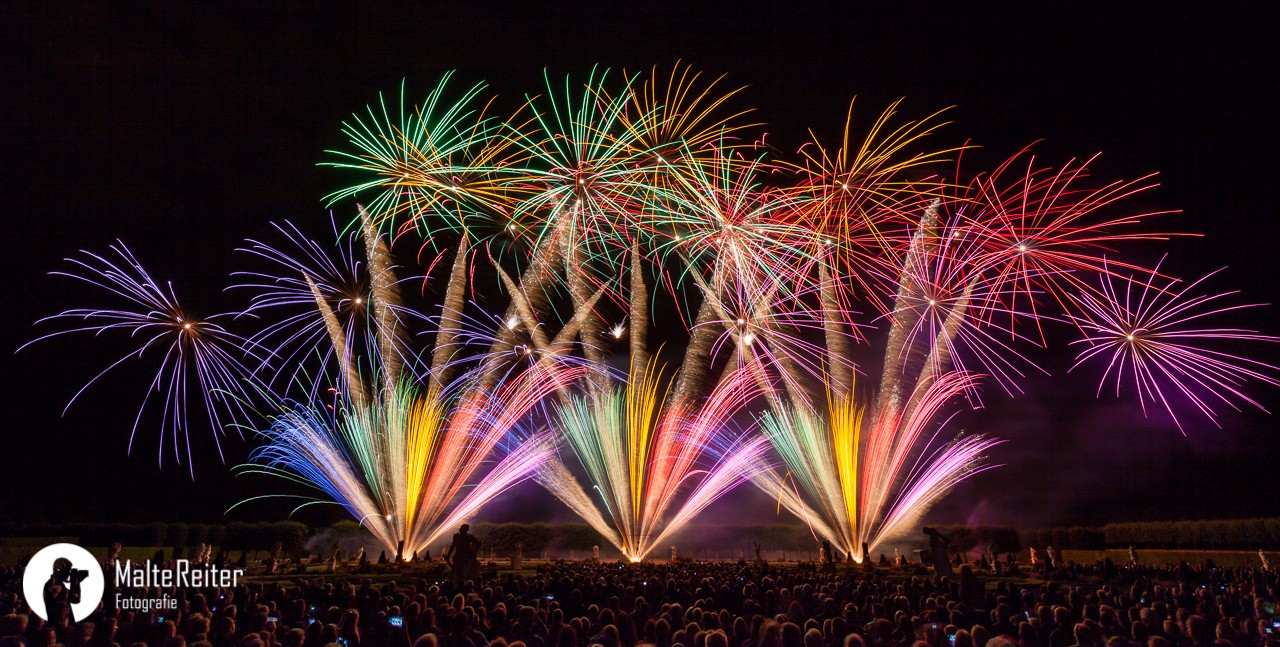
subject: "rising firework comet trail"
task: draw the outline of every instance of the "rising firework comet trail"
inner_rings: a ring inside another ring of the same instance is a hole
[[[366,333],[372,302],[370,281],[365,266],[361,229],[339,235],[335,222],[331,225],[336,244],[319,242],[302,233],[296,225],[288,221],[271,224],[285,244],[276,244],[261,240],[249,240],[241,250],[266,261],[267,270],[236,272],[241,282],[234,287],[254,291],[250,305],[239,316],[253,317],[265,324],[249,339],[253,345],[275,349],[270,366],[262,365],[257,373],[269,375],[270,387],[276,387],[280,381],[297,378],[307,365],[308,356],[319,352],[318,359],[323,366],[337,360],[332,353],[345,353],[338,365],[353,371],[361,370],[359,350],[349,341]],[[396,321],[425,321],[419,313],[397,303],[390,306]],[[348,382],[359,378],[348,375]],[[396,281],[412,281],[413,277]]]
[[[281,411],[261,434],[267,444],[255,451],[242,473],[271,475],[311,485],[327,497],[302,503],[339,503],[396,555],[415,554],[497,495],[532,475],[554,450],[554,439],[546,432],[522,433],[525,418],[549,395],[565,389],[583,376],[585,369],[555,358],[538,358],[522,371],[510,371],[499,385],[485,381],[490,368],[483,364],[458,376],[452,353],[464,320],[459,311],[444,310],[425,380],[413,371],[417,359],[408,351],[406,314],[388,245],[373,227],[372,218],[363,210],[360,230],[367,269],[355,296],[331,287],[324,289],[310,274],[313,267],[344,270],[353,264],[326,262],[323,254],[304,254],[305,264],[257,243],[250,249],[303,278],[259,281],[266,290],[259,303],[310,306],[311,316],[290,318],[294,330],[315,330],[328,335],[333,348],[329,358],[339,367],[335,403],[331,406],[314,399],[320,388],[310,387],[310,401],[280,403]],[[465,285],[466,242],[464,238],[449,274],[445,305],[453,304]],[[336,272],[343,285],[354,283],[344,272]],[[305,241],[301,249],[319,252]]]

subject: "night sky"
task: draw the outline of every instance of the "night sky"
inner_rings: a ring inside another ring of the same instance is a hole
[[[1280,303],[1276,277],[1278,131],[1274,98],[1280,95],[1275,13],[1262,4],[1064,3],[1054,9],[942,3],[887,10],[888,3],[831,3],[806,8],[664,3],[503,6],[476,2],[313,10],[310,2],[263,9],[255,2],[224,9],[174,8],[170,2],[127,3],[127,8],[3,2],[0,105],[4,163],[0,175],[7,305],[0,334],[4,454],[0,461],[0,520],[247,520],[278,517],[284,508],[269,504],[223,513],[265,485],[228,475],[253,444],[232,439],[223,466],[199,424],[202,452],[194,479],[170,457],[158,467],[156,433],[144,428],[128,456],[129,429],[146,385],[146,372],[127,368],[89,391],[63,417],[62,408],[79,387],[114,358],[107,340],[67,338],[12,352],[39,333],[35,319],[103,300],[84,286],[46,275],[79,249],[103,251],[118,237],[160,278],[169,279],[193,311],[218,312],[242,306],[245,295],[221,292],[244,258],[232,251],[244,238],[266,235],[268,222],[289,218],[321,234],[329,221],[320,197],[341,186],[333,170],[316,167],[327,149],[343,147],[340,123],[383,91],[424,95],[448,69],[466,83],[488,80],[505,111],[541,88],[542,70],[583,75],[594,64],[637,71],[682,61],[747,88],[735,105],[756,108],[773,144],[792,151],[810,128],[834,140],[854,94],[866,119],[902,96],[907,118],[954,105],[942,142],[980,144],[967,169],[1003,159],[1031,142],[1049,164],[1103,152],[1094,172],[1112,180],[1159,172],[1161,187],[1127,203],[1133,211],[1182,210],[1156,226],[1205,235],[1141,248],[1147,260],[1168,252],[1170,272],[1188,277],[1228,266],[1213,286],[1243,291],[1242,301]],[[963,427],[1008,439],[991,457],[1004,466],[965,483],[930,516],[936,521],[1035,525],[1123,520],[1274,515],[1274,466],[1280,447],[1274,415],[1224,412],[1221,429],[1189,417],[1185,436],[1162,418],[1143,419],[1134,402],[1094,398],[1097,373],[1086,370],[1063,378],[1070,352],[1036,355],[1054,377],[1033,377],[1014,401],[992,390],[985,410],[962,418]],[[491,519],[568,520],[569,512],[529,484],[488,509]],[[741,505],[712,507],[709,522],[772,520],[773,504],[754,493],[737,493]],[[1244,324],[1280,334],[1272,308],[1254,312]],[[1280,408],[1280,390],[1255,383],[1251,392],[1270,409]],[[1276,347],[1253,350],[1262,361],[1280,362]],[[303,520],[323,523],[339,516],[312,513]]]

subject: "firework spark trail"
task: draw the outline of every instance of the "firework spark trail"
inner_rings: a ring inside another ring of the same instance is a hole
[[[506,257],[530,233],[535,243],[525,256],[527,263],[518,280],[519,293],[536,313],[546,312],[560,260],[549,251],[565,236],[558,228],[545,231],[516,207],[532,192],[527,150],[513,145],[519,140],[510,133],[524,131],[529,123],[518,123],[518,115],[503,121],[485,115],[490,104],[476,109],[484,85],[474,86],[452,105],[443,99],[452,74],[448,74],[421,105],[408,106],[402,89],[399,106],[389,110],[384,100],[367,108],[368,118],[355,117],[343,127],[355,152],[330,151],[340,159],[327,165],[362,175],[362,182],[327,196],[331,203],[361,195],[373,194],[362,210],[374,226],[397,237],[413,229],[423,235],[424,245],[439,246],[439,241],[456,234],[461,239],[450,276],[450,287],[462,285],[475,250]],[[513,330],[503,329],[485,356],[481,389],[491,389],[510,368],[507,357],[517,343]],[[445,382],[452,363],[438,354],[454,347],[447,332],[438,340],[431,364],[446,373],[436,382]],[[444,312],[448,317],[460,313],[465,300],[461,289],[447,291]],[[517,317],[515,298],[503,318]]]
[[[787,217],[792,213],[790,198],[781,192],[766,189],[761,181],[775,167],[761,158],[744,158],[741,152],[722,142],[697,165],[688,164],[671,178],[672,189],[653,196],[646,208],[648,226],[654,235],[666,238],[659,249],[662,256],[675,255],[694,266],[705,266],[718,293],[732,293],[737,272],[785,271],[795,264],[811,258],[812,231]]]
[[[856,451],[848,451],[858,447],[863,410],[849,411],[846,401],[829,403],[829,423],[805,408],[777,407],[766,413],[759,424],[789,471],[784,475],[774,470],[763,470],[758,478],[764,489],[777,497],[780,503],[808,525],[818,535],[832,540],[833,544],[847,552],[857,547],[858,494],[857,489],[858,465]],[[792,482],[804,489],[804,498],[792,490]]]
[[[331,415],[324,406],[296,404],[275,418],[271,427],[261,432],[266,443],[252,454],[250,463],[239,467],[242,473],[263,473],[310,485],[322,491],[329,500],[310,500],[302,505],[333,502],[343,506],[391,551],[398,551],[403,540],[405,554],[416,553],[500,493],[531,476],[554,453],[554,439],[542,432],[518,439],[502,459],[491,460],[500,444],[518,430],[519,423],[549,395],[581,378],[583,368],[539,365],[508,381],[493,393],[476,392],[476,375],[465,375],[443,392],[397,385],[392,396],[372,399],[362,408],[343,398]]]
[[[580,366],[540,363],[505,383],[494,394],[476,394],[467,397],[449,420],[437,459],[421,489],[420,504],[433,511],[433,515],[424,515],[419,520],[419,525],[442,515],[450,500],[472,481],[471,476],[481,462],[492,452],[507,430],[513,428],[547,397],[567,387],[582,377],[586,371]],[[455,437],[467,442],[449,443]]]
[[[101,308],[76,308],[39,320],[37,324],[79,319],[83,324],[41,336],[18,349],[53,337],[82,332],[101,335],[115,331],[126,332],[135,342],[132,349],[84,384],[70,400],[67,407],[99,379],[132,357],[143,357],[151,348],[163,355],[135,417],[129,444],[131,452],[143,415],[153,394],[162,394],[158,460],[163,463],[166,436],[178,463],[186,462],[194,479],[194,465],[189,430],[189,412],[192,398],[199,397],[214,430],[213,435],[220,458],[225,427],[244,414],[244,381],[251,375],[242,358],[255,358],[252,342],[230,332],[215,321],[229,316],[193,317],[181,307],[170,284],[160,286],[122,242],[116,242],[108,256],[82,251],[83,257],[65,259],[79,269],[52,274],[83,281],[115,295],[131,307],[127,309]]]
[[[995,334],[986,323],[996,315],[1006,315],[1011,319],[1038,319],[1033,311],[1010,311],[1008,305],[1016,291],[1007,277],[994,277],[984,273],[973,243],[965,236],[948,235],[946,225],[939,224],[936,239],[922,247],[911,268],[903,270],[912,287],[899,295],[889,316],[895,325],[908,323],[899,356],[885,359],[901,363],[900,375],[909,374],[912,364],[923,353],[923,369],[918,380],[926,383],[936,375],[953,367],[966,371],[969,358],[1008,393],[1020,392],[1019,380],[1025,376],[1022,368],[1039,368],[1016,347],[1018,341],[1034,347],[1036,341],[1014,332],[1010,338]],[[970,397],[977,400],[976,390],[970,390]]]
[[[686,402],[694,391],[691,378],[706,369],[729,340],[733,341],[735,355],[758,339],[769,341],[752,348],[753,353],[767,353],[775,363],[801,362],[814,375],[813,364],[805,361],[803,336],[783,332],[805,319],[788,315],[799,311],[788,303],[801,298],[810,291],[798,278],[808,272],[814,261],[812,232],[795,222],[789,195],[762,187],[762,175],[774,169],[760,158],[745,158],[738,149],[722,141],[667,182],[669,190],[654,193],[646,212],[649,216],[648,230],[656,243],[658,256],[678,259],[684,270],[669,286],[692,282],[703,299],[676,390],[675,401]],[[794,387],[790,380],[795,371],[785,371],[788,388]],[[728,368],[742,365],[740,356],[727,364]]]
[[[367,176],[363,181],[326,196],[329,205],[360,195],[374,195],[367,205],[376,226],[395,235],[416,228],[429,243],[438,233],[487,230],[505,231],[507,224],[502,216],[509,198],[505,186],[519,179],[520,165],[510,158],[509,141],[498,135],[506,123],[485,114],[489,104],[477,107],[485,87],[482,83],[467,89],[458,100],[450,105],[445,99],[453,73],[448,73],[420,105],[408,106],[402,86],[399,105],[389,108],[384,97],[366,108],[367,118],[356,115],[342,127],[355,152],[327,151],[338,159],[323,165]]]
[[[232,273],[245,281],[235,286],[257,291],[241,316],[261,316],[275,308],[300,308],[299,312],[270,320],[252,337],[257,343],[268,344],[278,336],[283,337],[274,344],[280,348],[297,347],[304,349],[313,348],[324,338],[324,323],[316,314],[316,292],[320,291],[322,300],[334,303],[348,315],[344,330],[353,328],[353,314],[363,310],[368,290],[360,281],[360,263],[353,252],[358,236],[353,232],[345,236],[337,236],[337,226],[334,222],[337,258],[330,253],[330,246],[318,243],[301,232],[294,223],[286,221],[270,225],[288,242],[282,246],[252,239],[240,250],[267,261],[284,272],[243,271]],[[295,355],[282,356],[286,363],[294,363]]]
[[[545,232],[557,227],[561,219],[571,215],[596,236],[610,236],[613,228],[599,226],[617,222],[630,212],[627,195],[617,189],[628,185],[624,180],[635,173],[636,141],[623,126],[622,115],[626,100],[631,96],[630,81],[623,79],[623,92],[610,99],[601,89],[609,78],[609,70],[593,71],[584,85],[576,85],[566,76],[562,90],[555,87],[549,74],[545,75],[546,95],[527,99],[535,116],[529,129],[509,128],[508,136],[529,158],[527,186],[528,197],[516,204],[514,212],[525,217],[540,219],[537,229]]]
[[[852,140],[854,102],[850,102],[840,147],[832,153],[811,130],[812,141],[798,150],[804,161],[797,167],[798,181],[789,191],[794,195],[795,219],[809,228],[831,252],[828,260],[834,273],[845,275],[858,290],[857,297],[868,301],[882,313],[889,312],[883,296],[894,291],[901,268],[896,266],[909,239],[916,215],[925,211],[930,201],[942,193],[943,184],[932,177],[907,179],[908,171],[922,170],[965,148],[912,150],[948,123],[939,119],[944,109],[920,120],[891,125],[901,100],[883,111],[860,142]]]
[[[276,349],[271,364],[279,367],[296,366],[296,371],[278,370],[267,378],[270,387],[280,380],[296,378],[306,365],[306,355],[319,352],[321,366],[336,360],[349,371],[360,371],[358,343],[368,331],[372,298],[370,280],[355,249],[365,231],[353,230],[344,235],[338,233],[336,222],[331,223],[337,245],[320,243],[304,234],[290,221],[271,225],[283,238],[283,244],[251,239],[239,250],[264,260],[271,270],[244,271],[233,273],[242,280],[233,288],[254,290],[250,305],[238,316],[248,316],[264,322],[264,326],[249,339],[253,345]],[[396,322],[425,319],[419,313],[394,301],[388,304]],[[358,375],[348,375],[348,385],[359,383]],[[257,368],[261,376],[271,367],[265,363]],[[408,277],[395,282],[413,281],[417,277]],[[401,349],[402,358],[410,354]]]
[[[932,430],[948,402],[964,392],[975,378],[953,370],[930,384],[910,418],[892,416],[877,420],[867,419],[866,408],[829,392],[825,411],[800,407],[776,406],[764,414],[759,423],[789,471],[784,475],[775,470],[762,470],[758,477],[761,487],[776,497],[778,502],[843,551],[861,557],[864,544],[870,549],[904,533],[957,483],[987,468],[984,454],[999,442],[980,435],[964,436],[940,447],[936,444],[942,428]]]
[[[547,433],[519,434],[521,423],[545,397],[581,379],[586,370],[578,363],[543,356],[522,370],[509,371],[501,383],[486,382],[489,366],[484,360],[458,380],[450,378],[465,360],[454,360],[467,318],[460,307],[466,281],[467,238],[463,238],[449,274],[444,310],[438,319],[437,344],[423,390],[408,345],[408,320],[421,316],[404,307],[388,245],[373,227],[373,216],[361,209],[360,228],[339,245],[338,260],[329,259],[329,251],[287,227],[282,231],[303,253],[294,255],[258,242],[249,249],[284,270],[284,277],[254,274],[258,309],[304,306],[309,315],[290,317],[270,331],[287,339],[328,334],[332,347],[327,362],[338,369],[333,413],[315,398],[322,385],[309,386],[307,404],[290,404],[261,435],[265,443],[239,471],[275,476],[316,487],[328,501],[342,505],[391,551],[416,553],[461,518],[472,516],[481,505],[527,477],[554,452],[554,439]],[[354,261],[355,236],[364,237],[365,263]],[[280,401],[262,387],[269,400]]]
[[[884,526],[885,521],[899,515],[893,509],[902,502],[894,502],[893,492],[904,476],[909,463],[927,444],[922,442],[948,402],[957,395],[970,389],[977,377],[958,371],[949,371],[928,384],[918,384],[912,399],[920,403],[904,417],[903,412],[881,409],[878,417],[871,419],[862,461],[867,470],[861,496],[861,505],[866,526],[861,530],[864,541],[871,541],[870,532],[877,524],[881,524],[880,535],[886,536],[895,529]]]
[[[522,183],[523,198],[513,204],[512,214],[540,245],[548,236],[557,238],[559,256],[565,264],[564,279],[575,308],[581,308],[593,293],[612,284],[622,254],[628,253],[633,204],[630,192],[636,185],[627,178],[637,173],[635,142],[621,122],[626,100],[631,96],[630,82],[623,78],[623,92],[611,99],[603,90],[609,79],[609,70],[592,71],[585,84],[577,85],[567,76],[562,89],[555,87],[549,74],[545,75],[547,94],[527,99],[534,116],[528,128],[511,128],[506,136],[529,158],[528,179]],[[586,321],[580,333],[588,359],[602,364],[604,358],[597,350],[604,346],[604,333],[599,316]]]
[[[1062,296],[1071,291],[1090,288],[1084,277],[1117,270],[1146,271],[1130,263],[1104,262],[1104,257],[1123,242],[1165,240],[1176,234],[1138,229],[1150,219],[1173,212],[1166,211],[1110,216],[1110,206],[1156,187],[1152,175],[1129,181],[1117,181],[1095,188],[1080,186],[1089,176],[1089,167],[1098,156],[1082,161],[1072,160],[1058,169],[1037,167],[1035,157],[1025,150],[1008,159],[990,173],[976,177],[960,194],[948,197],[942,210],[947,214],[949,237],[968,239],[978,252],[972,262],[976,271],[988,276],[994,284],[1003,284],[1007,326],[1011,334],[1018,322],[1034,321],[1042,343],[1045,335],[1039,328],[1039,300],[1050,299],[1065,310],[1069,302]],[[993,322],[992,312],[978,317],[985,322]],[[1024,171],[1017,172],[1017,164],[1024,164]]]
[[[716,307],[721,319],[712,323],[722,331],[715,347],[716,352],[726,346],[732,349],[731,357],[737,360],[725,363],[730,366],[739,367],[752,362],[777,367],[784,387],[794,399],[808,401],[808,397],[800,396],[808,377],[821,382],[830,374],[829,367],[824,364],[824,346],[812,340],[816,333],[826,333],[823,323],[811,311],[796,305],[796,301],[810,295],[803,291],[784,295],[762,283],[758,295],[743,303],[754,302],[755,306],[749,311],[735,317],[720,307]]]
[[[320,415],[300,415],[307,408],[296,406],[263,433],[267,444],[254,453],[244,472],[280,476],[312,484],[355,516],[391,551],[415,553],[448,529],[443,523],[472,515],[483,503],[529,476],[535,467],[547,460],[555,445],[548,434],[535,434],[518,444],[489,470],[484,469],[500,444],[543,399],[566,388],[587,374],[582,364],[546,355],[497,384],[488,382],[490,367],[484,362],[455,381],[443,382],[456,368],[452,347],[463,332],[465,317],[451,307],[465,286],[466,239],[462,242],[449,277],[437,341],[425,392],[416,385],[421,379],[407,365],[407,328],[396,314],[404,309],[388,245],[373,226],[373,217],[362,208],[360,222],[367,258],[368,290],[363,351],[367,356],[368,378],[358,368],[350,336],[313,280],[302,272],[332,342],[342,384],[332,421]],[[527,309],[522,311],[530,334],[544,346],[550,343]],[[519,305],[518,287],[503,273]]]
[[[900,491],[887,508],[883,518],[879,522],[880,531],[879,540],[864,534],[864,539],[870,545],[904,534],[914,529],[924,515],[959,483],[979,473],[999,466],[988,462],[987,451],[1004,441],[981,435],[960,436],[926,457],[919,457],[916,467],[906,479],[907,486]]]
[[[1242,384],[1250,379],[1280,386],[1280,367],[1227,352],[1204,347],[1206,343],[1217,344],[1244,341],[1280,342],[1280,338],[1253,330],[1208,326],[1204,321],[1235,311],[1257,307],[1261,304],[1230,304],[1226,300],[1236,292],[1200,294],[1201,286],[1217,272],[1179,287],[1176,280],[1160,278],[1158,265],[1143,278],[1117,278],[1115,269],[1102,273],[1099,289],[1068,294],[1080,313],[1068,315],[1087,335],[1072,343],[1084,346],[1071,370],[1095,360],[1107,362],[1098,386],[1098,396],[1109,381],[1114,382],[1116,396],[1120,395],[1126,375],[1132,382],[1145,416],[1148,403],[1159,404],[1178,428],[1186,432],[1169,394],[1180,393],[1198,411],[1217,426],[1216,403],[1224,404],[1238,410],[1236,400],[1266,411],[1264,406],[1241,390]]]
[[[723,115],[721,110],[735,95],[744,90],[745,86],[722,92],[715,87],[726,77],[720,76],[703,85],[700,81],[701,73],[677,63],[663,81],[656,66],[647,79],[631,92],[629,109],[623,112],[622,121],[631,134],[638,152],[646,152],[657,157],[658,162],[679,162],[689,155],[697,156],[701,151],[709,151],[708,145],[747,128],[762,125],[742,123],[737,120],[753,112],[750,108]]]
[[[546,168],[537,184],[543,188],[518,208],[519,213],[546,213],[541,229],[561,236],[567,283],[576,308],[585,305],[590,288],[604,289],[611,278],[622,274],[623,258],[630,259],[631,282],[628,306],[632,329],[630,385],[616,389],[602,373],[586,394],[567,399],[558,408],[562,432],[587,474],[590,491],[559,461],[548,462],[540,478],[555,494],[632,559],[640,560],[659,542],[726,490],[742,480],[748,457],[760,451],[762,443],[746,443],[729,450],[713,463],[705,442],[711,429],[708,419],[686,415],[686,391],[670,399],[659,394],[645,344],[648,306],[639,246],[642,241],[669,239],[672,228],[655,222],[655,205],[669,205],[673,194],[659,195],[662,187],[681,196],[692,195],[679,172],[700,172],[684,141],[672,141],[669,133],[694,128],[704,117],[674,123],[658,116],[670,107],[654,106],[629,120],[622,112],[631,89],[614,96],[590,87],[577,94],[567,81],[563,93],[548,87],[546,118],[539,117],[540,131],[520,138],[532,158],[540,159]],[[585,357],[602,362],[603,321],[598,316],[580,328]],[[520,313],[531,333],[534,312]],[[685,203],[707,205],[706,198],[695,196]],[[676,495],[695,476],[698,486]],[[672,519],[664,519],[666,511],[678,507]],[[533,338],[540,351],[548,342]],[[680,378],[688,381],[689,371],[681,369]],[[613,337],[620,338],[625,329],[617,328]],[[514,293],[512,280],[502,277]]]
[[[725,396],[745,392],[737,383],[746,378],[746,372],[724,377],[696,416],[688,414],[690,356],[698,364],[697,330],[675,391],[670,398],[658,393],[642,338],[632,343],[632,381],[624,390],[598,388],[561,408],[562,433],[582,463],[600,503],[560,464],[550,465],[541,479],[556,495],[614,543],[630,560],[642,560],[658,544],[722,494],[745,479],[766,444],[758,441],[725,442],[709,434],[727,421],[721,409],[730,401],[735,409],[747,403]],[[723,238],[753,237],[777,247],[773,237],[728,225],[728,215],[745,222],[774,223],[753,213],[756,196],[750,166],[719,154],[710,156],[710,174],[690,179],[675,177],[665,184],[678,190],[649,203],[662,205],[662,214],[673,216],[691,231],[705,227],[709,246],[724,250],[736,245]],[[645,306],[636,302],[648,294],[635,264],[638,254],[633,241],[630,311],[641,336],[648,321],[636,316]],[[760,274],[762,262],[739,253],[728,262]],[[713,310],[723,311],[720,288],[704,289],[703,297]],[[661,240],[673,221],[636,227]],[[712,271],[712,275],[734,273],[727,265]],[[707,444],[726,445],[722,453],[710,452]],[[702,246],[696,233],[688,241],[696,248]],[[749,167],[746,173],[734,172],[740,164]],[[688,480],[697,477],[697,485],[688,490]],[[716,354],[713,347],[706,356],[707,360]]]
[[[900,168],[937,159],[951,151],[932,152],[899,162],[893,155],[934,128],[912,123],[898,129],[880,149],[874,131],[857,155],[849,155],[849,134],[846,129],[844,147],[832,158],[819,146],[820,157],[810,156],[810,172],[817,168],[820,181],[803,189],[797,215],[821,225],[813,227],[822,333],[827,347],[809,347],[835,377],[827,382],[825,411],[820,413],[805,395],[788,388],[789,405],[775,398],[761,423],[789,471],[786,475],[766,469],[758,482],[814,531],[852,555],[861,555],[864,548],[899,533],[959,480],[979,469],[987,441],[962,439],[941,450],[926,454],[935,437],[924,437],[944,403],[960,390],[972,389],[975,380],[949,367],[957,360],[954,342],[977,348],[981,361],[1004,360],[980,330],[966,324],[984,310],[1000,304],[980,273],[970,262],[977,253],[942,235],[940,191],[902,190],[908,185],[895,183]],[[861,286],[891,324],[880,394],[870,415],[854,401],[847,340],[856,332],[849,315],[850,287]],[[873,288],[897,286],[892,309],[881,305]],[[860,161],[866,173],[838,176],[848,156]],[[867,277],[850,281],[832,281],[844,265]],[[773,364],[786,382],[795,369],[777,361]],[[811,282],[811,270],[787,275]],[[924,215],[913,223],[905,213],[911,208]],[[876,125],[878,131],[889,117],[888,111]]]
[[[1147,187],[1138,182],[1114,184],[1089,192],[1074,187],[1086,165],[1068,165],[1056,173],[1028,170],[1019,182],[997,189],[999,176],[1017,156],[992,175],[981,179],[958,197],[940,189],[918,222],[906,230],[910,235],[883,236],[896,214],[886,214],[875,226],[877,239],[899,264],[886,273],[895,278],[898,292],[884,318],[891,324],[879,396],[857,433],[848,432],[852,399],[832,398],[831,387],[841,394],[839,379],[829,384],[827,415],[815,414],[803,397],[790,396],[798,412],[788,412],[772,401],[772,415],[762,422],[792,473],[767,472],[761,480],[781,504],[809,523],[815,532],[854,552],[904,531],[959,481],[987,468],[983,454],[998,442],[981,436],[966,436],[933,450],[938,436],[925,434],[949,397],[962,390],[976,402],[976,381],[964,372],[967,361],[975,362],[1009,393],[1017,392],[1023,366],[1038,367],[1018,351],[1014,344],[1042,345],[1018,332],[1014,322],[1033,321],[1038,331],[1043,318],[1033,301],[1048,292],[1062,304],[1061,287],[1080,281],[1067,273],[1103,269],[1098,251],[1117,241],[1162,237],[1122,229],[1140,221],[1141,215],[1100,221],[1093,212]],[[825,257],[819,271],[829,367],[836,371],[847,325],[847,289],[868,282],[820,280],[848,256]],[[996,319],[1010,321],[1003,337],[991,325]]]
[[[696,414],[668,405],[660,386],[663,382],[654,366],[649,366],[644,377],[607,392],[595,391],[556,406],[555,424],[584,469],[591,489],[600,495],[595,498],[557,461],[540,473],[539,480],[564,503],[599,530],[631,561],[640,561],[717,498],[752,475],[766,446],[761,438],[730,432],[733,417],[755,397],[757,391],[746,373],[738,373],[723,381]]]

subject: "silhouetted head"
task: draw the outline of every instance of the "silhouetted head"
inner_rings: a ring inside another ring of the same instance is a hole
[[[72,568],[72,563],[68,558],[60,557],[54,561],[53,565],[52,578],[59,581],[66,581],[70,576]]]
[[[469,533],[469,524],[463,523],[460,528],[460,533],[465,534]]]

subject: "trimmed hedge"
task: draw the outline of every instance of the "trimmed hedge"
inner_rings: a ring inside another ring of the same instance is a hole
[[[1075,526],[1019,530],[1009,527],[937,526],[951,541],[952,551],[984,550],[989,544],[997,554],[1052,545],[1060,549],[1083,550],[1124,549],[1131,545],[1141,548],[1220,550],[1280,550],[1280,517],[1244,519],[1114,523],[1098,527]],[[204,542],[226,551],[270,551],[277,541],[289,555],[301,551],[312,531],[302,523],[286,521],[278,522],[211,524],[164,523],[70,523],[0,524],[0,538],[23,537],[75,537],[81,545],[102,547],[118,541],[125,546],[195,547]],[[750,555],[754,542],[771,551],[813,551],[818,543],[806,527],[792,524],[761,524],[753,525],[694,525],[677,532],[669,543],[679,546],[681,554],[691,555],[700,550],[735,551]],[[608,550],[607,542],[588,525],[580,523],[507,523],[477,522],[472,530],[488,549],[508,555],[520,543],[528,555],[551,551],[589,551],[593,545]],[[342,521],[333,527],[342,534],[359,535],[365,531],[352,521]],[[908,535],[907,543],[922,543],[920,535]]]
[[[1194,549],[1209,550],[1280,550],[1280,517],[1266,518],[1115,523],[1097,527],[1046,528],[1022,531],[1022,541],[1024,545],[1044,548],[1049,545],[1064,549],[1087,550],[1100,550],[1108,548],[1126,548],[1131,545],[1140,548]]]
[[[56,524],[44,523],[17,525],[13,524],[0,525],[0,537],[39,537],[62,536],[76,537],[79,543],[86,546],[108,546],[116,542],[129,546],[156,546],[195,547],[202,543],[221,546],[225,550],[271,550],[276,542],[280,542],[286,551],[295,552],[301,549],[310,531],[306,525],[289,521],[251,523],[234,522],[224,525],[173,523],[78,523]]]
[[[935,528],[951,540],[950,549],[956,552],[967,552],[973,550],[985,550],[987,546],[991,547],[993,553],[998,554],[1021,551],[1022,547],[1018,531],[1014,527],[980,526],[973,527],[965,526],[936,526]]]

